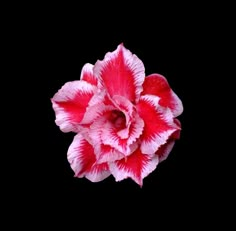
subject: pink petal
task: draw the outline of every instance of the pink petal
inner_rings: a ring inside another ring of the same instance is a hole
[[[118,160],[124,157],[124,155],[112,147],[108,145],[103,144],[102,141],[102,135],[104,128],[104,127],[107,122],[107,121],[106,117],[102,116],[96,120],[90,127],[90,129],[86,130],[89,132],[86,135],[90,141],[93,145],[94,149],[94,151],[97,161],[97,163],[109,162],[113,161]]]
[[[103,90],[98,90],[93,96],[89,102],[88,106],[85,113],[82,121],[81,122],[81,123],[86,124],[90,124],[94,122],[97,118],[106,116],[105,117],[107,118],[108,114],[113,110],[117,110],[116,106],[115,106],[113,101],[108,97],[107,96],[105,91]]]
[[[134,55],[121,44],[120,44],[115,51],[107,53],[102,61],[98,60],[94,67],[94,73],[98,78],[99,84],[101,88],[106,88],[108,93],[112,99],[114,95],[118,95],[122,96],[132,102],[137,102],[140,96],[142,89],[142,85],[144,81],[145,75],[144,70],[144,66],[141,60],[135,55]]]
[[[97,118],[103,117],[107,117],[109,113],[113,110],[115,110],[115,107],[110,105],[106,105],[101,102],[102,103],[91,106],[88,107],[84,115],[84,117],[82,121],[80,121],[84,124],[90,124],[94,122]]]
[[[110,172],[107,164],[106,163],[98,164],[96,162],[96,156],[95,156],[93,147],[89,142],[85,140],[81,134],[77,134],[68,150],[68,160],[71,166],[71,167],[75,173],[75,177],[76,177],[80,178],[85,177],[91,181],[93,182],[97,182],[102,180],[106,178],[110,175]]]
[[[93,105],[88,107],[86,112],[82,121],[85,124],[91,124],[89,129],[87,129],[88,133],[88,139],[93,143],[94,147],[102,144],[108,146],[125,155],[130,155],[137,146],[135,143],[142,133],[143,128],[144,124],[142,120],[137,113],[134,113],[134,106],[127,100],[119,96],[115,96],[111,103],[115,106],[110,105],[106,105],[102,102]],[[119,117],[121,113],[121,119]]]
[[[126,124],[126,128],[125,128],[121,130],[117,133],[122,139],[127,139],[129,135],[130,126],[132,122],[133,118],[134,110],[134,106],[130,101],[125,98],[121,96],[115,95],[112,99],[113,104],[114,104],[119,111],[123,112],[123,113],[125,116]]]
[[[137,110],[140,116],[143,120],[145,125],[141,138],[141,149],[142,153],[149,154],[154,154],[158,149],[161,145],[165,144],[172,133],[177,130],[177,128],[173,121],[173,116],[169,109],[164,109],[158,105],[159,98],[157,96],[149,95],[144,95],[146,96],[141,96],[140,100],[137,106]]]
[[[140,149],[138,149],[131,155],[121,160],[119,160],[109,164],[111,173],[115,177],[116,181],[120,181],[129,177],[129,178],[133,179],[136,183],[142,186],[143,182],[143,178],[144,178],[152,172],[156,167],[159,161],[157,156],[151,156],[143,154],[142,153]]]
[[[160,98],[159,104],[164,107],[169,107],[171,110],[174,116],[176,117],[182,113],[183,111],[183,106],[181,101],[179,98],[173,91],[170,87],[165,77],[159,74],[153,74],[146,77],[143,86],[143,90],[142,95],[150,94],[153,95],[159,96]]]
[[[78,132],[78,125],[81,121],[83,117],[89,102],[93,95],[96,89],[96,87],[84,81],[72,81],[74,82],[69,82],[64,85],[54,96],[51,100],[56,116],[56,123],[60,128],[64,132],[68,132],[72,131],[74,132]]]
[[[122,111],[126,116],[126,119],[128,123],[131,119],[133,113],[134,107],[134,106],[130,101],[123,97],[118,95],[114,95],[116,96],[113,96],[112,101],[118,110]]]
[[[168,156],[173,148],[175,143],[175,140],[180,138],[180,133],[181,125],[179,121],[180,120],[174,119],[174,123],[180,128],[177,130],[171,135],[166,144],[164,144],[160,147],[159,148],[156,153],[156,154],[159,158],[159,162],[161,162],[165,160]]]
[[[80,79],[85,81],[93,85],[97,86],[97,79],[93,73],[93,67],[95,67],[91,64],[88,63],[84,65],[81,72],[81,76]]]
[[[169,140],[168,140],[166,144],[162,145],[157,151],[156,154],[159,158],[159,162],[161,162],[165,160],[168,156],[173,148],[175,143],[175,140],[171,139]]]
[[[100,103],[107,105],[113,105],[112,101],[111,100],[108,96],[106,90],[102,89],[97,89],[96,93],[94,95],[91,99],[89,103],[89,106],[95,106],[93,105],[102,104]]]
[[[181,124],[179,120],[175,118],[174,121],[174,122],[178,128],[179,129],[175,131],[171,136],[172,139],[176,139],[175,140],[180,138]]]
[[[134,121],[130,125],[127,138],[122,138],[122,134],[113,124],[108,122],[104,123],[101,134],[102,143],[106,145],[108,145],[114,148],[123,154],[127,156],[131,154],[134,150],[134,147],[136,147],[136,145],[133,146],[133,145],[141,135],[143,130],[144,124],[143,120],[136,114],[134,117]]]
[[[116,150],[112,147],[108,145],[105,145],[101,143],[100,144],[95,146],[95,150],[94,150],[96,154],[97,158],[97,163],[112,162],[119,160],[125,157],[124,155]]]

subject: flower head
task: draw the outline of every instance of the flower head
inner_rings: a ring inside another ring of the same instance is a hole
[[[107,53],[102,61],[98,60],[94,65],[86,63],[83,67],[81,73],[80,80],[66,83],[51,99],[56,118],[55,122],[63,132],[72,132],[76,133],[73,141],[68,150],[68,160],[76,176],[80,178],[85,177],[93,182],[98,182],[106,178],[112,174],[118,182],[129,177],[142,187],[144,178],[152,172],[157,167],[158,163],[166,159],[174,145],[175,140],[179,138],[181,126],[180,122],[175,118],[182,113],[183,109],[181,101],[170,87],[165,77],[159,74],[153,74],[145,77],[145,71],[143,63],[137,56],[133,54],[121,44],[120,44],[115,51]]]

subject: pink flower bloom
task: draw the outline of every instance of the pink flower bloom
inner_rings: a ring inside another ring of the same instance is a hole
[[[100,181],[111,175],[115,176],[116,181],[120,181],[129,177],[142,187],[144,178],[152,172],[157,167],[158,163],[166,159],[174,145],[176,139],[179,139],[181,126],[180,122],[175,118],[183,112],[183,107],[180,100],[170,87],[165,77],[159,74],[153,74],[145,77],[145,71],[144,66],[141,60],[120,44],[115,51],[107,53],[102,61],[98,60],[95,65],[89,64],[85,64],[81,73],[80,80],[66,83],[54,96],[51,100],[56,116],[55,122],[63,132],[73,132],[77,133],[68,151],[68,160],[76,176],[80,178],[85,177],[94,183]]]

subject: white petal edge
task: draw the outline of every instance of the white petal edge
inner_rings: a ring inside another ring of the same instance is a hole
[[[92,182],[99,182],[105,179],[111,175],[110,171],[104,171],[100,173],[99,174],[94,172],[92,172],[86,173],[85,177]]]
[[[74,138],[72,143],[69,147],[67,154],[68,161],[70,164],[76,176],[80,172],[82,168],[81,166],[81,162],[79,158],[82,154],[82,148],[84,140],[83,136],[81,134],[77,134]]]
[[[175,117],[176,117],[182,114],[183,110],[183,106],[182,102],[178,96],[173,91],[171,92],[173,99],[174,97],[175,106],[173,110],[172,108],[172,112],[174,116]]]
[[[83,80],[84,74],[88,74],[86,73],[91,74],[93,75],[93,67],[95,66],[89,63],[86,63],[82,68],[80,78],[80,80]]]
[[[169,129],[169,130],[162,132],[158,134],[157,134],[148,141],[142,141],[141,144],[140,148],[142,153],[147,154],[154,154],[158,149],[161,145],[165,144],[172,133],[176,131],[176,129]]]
[[[165,160],[166,160],[174,146],[175,142],[174,139],[173,141],[169,141],[167,145],[164,150],[164,151],[160,157],[159,158],[160,163],[161,162]]]
[[[112,135],[113,131],[113,125],[109,123],[106,123],[105,122],[103,131],[101,135],[102,141],[105,144],[115,148],[117,150],[122,153],[126,156],[130,155],[132,152],[132,147],[131,145],[139,138],[142,133],[144,127],[144,123],[142,119],[137,115],[136,114],[136,119],[133,123],[134,125],[134,129],[132,133],[128,138],[125,145],[123,147],[119,144],[119,140],[122,140],[119,135],[120,134]]]
[[[153,156],[151,160],[148,163],[142,170],[141,175],[141,183],[140,181],[133,173],[128,171],[125,169],[120,169],[115,162],[111,163],[109,163],[109,166],[111,174],[115,177],[115,179],[117,182],[129,178],[133,179],[135,182],[141,186],[142,186],[143,182],[143,179],[156,169],[157,166],[159,162],[159,160],[158,156]]]
[[[136,55],[131,53],[130,50],[126,49],[123,45],[124,44],[120,44],[115,51],[111,52],[107,52],[103,60],[99,60],[95,63],[94,68],[94,73],[97,77],[99,81],[98,80],[98,85],[99,89],[104,87],[102,83],[103,81],[101,77],[102,70],[104,69],[105,65],[105,63],[110,61],[111,60],[115,59],[119,52],[122,50],[124,57],[125,62],[128,67],[132,70],[134,77],[134,84],[136,88],[135,94],[136,96],[136,102],[138,102],[140,97],[140,95],[143,90],[142,85],[145,79],[145,68],[143,63]]]
[[[64,111],[61,107],[58,106],[58,104],[52,101],[52,106],[56,114],[56,117],[55,122],[57,126],[59,126],[61,131],[65,133],[73,131],[74,132],[78,132],[78,130],[77,125],[68,120],[68,113]]]
[[[52,99],[52,100],[56,102],[57,101],[61,102],[66,101],[68,101],[74,97],[78,91],[85,93],[95,93],[95,91],[96,87],[90,84],[85,81],[81,80],[77,80],[79,81],[73,81],[65,83],[65,85],[56,93]]]
[[[78,132],[77,123],[74,123],[70,121],[69,117],[69,113],[65,111],[64,110],[63,108],[59,106],[57,102],[66,102],[72,100],[75,95],[79,92],[87,94],[93,94],[95,93],[96,87],[84,81],[74,81],[68,82],[55,94],[51,100],[53,109],[54,109],[56,117],[55,121],[56,125],[60,127],[61,131],[66,132],[64,133],[72,131],[74,132]]]
[[[80,156],[84,155],[82,154],[83,150],[82,151],[83,142],[85,142],[86,141],[81,134],[77,134],[74,138],[74,139],[68,150],[67,154],[68,160],[75,174],[75,176],[78,175],[82,168],[82,164],[80,160]],[[79,175],[80,178],[84,177],[88,179],[93,182],[98,182],[103,180],[109,176],[111,174],[109,170],[100,172],[99,173],[94,170],[95,171],[89,172],[85,172]]]

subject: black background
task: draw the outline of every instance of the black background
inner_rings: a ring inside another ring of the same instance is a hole
[[[192,29],[193,25],[186,25],[181,21],[170,20],[169,24],[162,24],[162,20],[168,20],[163,18],[159,22],[158,17],[152,16],[146,23],[142,23],[142,19],[138,15],[134,18],[117,24],[109,21],[112,14],[107,16],[107,20],[101,19],[96,20],[90,24],[85,17],[83,22],[78,22],[75,17],[50,20],[45,30],[42,38],[45,49],[45,59],[43,63],[46,67],[46,73],[42,77],[47,83],[47,113],[48,123],[47,132],[48,146],[43,155],[44,162],[47,166],[46,171],[43,175],[49,184],[49,188],[45,188],[47,193],[51,191],[61,196],[59,201],[63,200],[65,204],[81,208],[81,203],[85,201],[85,206],[101,207],[106,210],[116,209],[124,207],[124,216],[139,210],[141,215],[150,207],[166,207],[177,208],[184,206],[194,206],[197,192],[201,195],[201,172],[199,175],[199,167],[201,161],[195,141],[196,137],[194,129],[196,104],[193,91],[196,80],[196,69],[194,55],[198,48],[196,43],[192,40],[194,36],[200,36]],[[130,180],[126,180],[116,183],[112,176],[100,183],[92,183],[85,179],[78,179],[73,177],[73,173],[67,161],[67,150],[73,139],[74,134],[63,134],[54,123],[55,116],[51,106],[50,98],[68,81],[79,79],[82,66],[88,62],[94,64],[97,59],[103,59],[106,52],[115,50],[121,42],[141,59],[145,66],[146,74],[159,73],[166,76],[172,88],[183,101],[184,111],[179,118],[182,123],[181,139],[176,144],[168,159],[159,165],[155,171],[144,179],[144,184],[142,188]]]
[[[191,39],[196,35],[192,30],[184,26],[179,22],[170,22],[170,25],[161,25],[157,18],[152,17],[153,23],[151,27],[146,27],[149,23],[139,26],[135,25],[135,19],[126,26],[123,21],[117,25],[107,24],[110,22],[99,23],[100,29],[94,27],[88,23],[84,24],[70,23],[73,19],[55,23],[47,27],[44,40],[47,49],[45,65],[47,65],[49,70],[44,77],[47,84],[47,116],[48,120],[47,137],[49,145],[43,157],[48,166],[47,178],[51,179],[59,188],[61,193],[66,196],[73,195],[73,203],[79,204],[86,199],[95,204],[101,203],[108,207],[113,203],[117,206],[125,206],[128,211],[134,206],[149,205],[155,206],[175,204],[179,206],[187,201],[192,201],[196,191],[202,190],[199,185],[200,177],[199,170],[200,160],[198,150],[194,141],[196,137],[194,129],[196,125],[195,117],[196,103],[193,91],[196,81],[196,72],[193,55],[197,49],[196,45]],[[155,171],[144,179],[144,184],[142,188],[130,180],[126,180],[116,183],[112,176],[100,183],[92,183],[85,179],[74,178],[66,157],[67,150],[73,139],[74,134],[63,134],[54,123],[55,116],[51,106],[50,99],[65,82],[79,79],[82,66],[88,62],[94,64],[97,59],[103,59],[106,52],[115,50],[121,42],[141,59],[145,66],[146,74],[157,73],[163,74],[168,80],[172,88],[183,102],[184,112],[179,118],[182,123],[181,139],[176,144],[168,159],[159,165]]]
[[[172,224],[167,220],[179,218],[176,222],[186,226],[185,220],[189,221],[190,226],[209,220],[208,211],[212,211],[217,206],[213,197],[213,185],[216,180],[213,172],[214,164],[210,164],[214,157],[208,137],[213,135],[209,131],[212,127],[211,114],[206,113],[205,106],[209,111],[215,107],[212,94],[209,94],[209,85],[214,84],[209,61],[209,54],[214,50],[211,32],[215,28],[211,20],[204,20],[210,11],[206,8],[201,8],[201,12],[195,8],[181,5],[164,8],[153,6],[134,8],[120,4],[104,8],[99,5],[94,14],[87,5],[64,10],[63,6],[45,7],[41,10],[30,11],[22,22],[16,24],[22,39],[17,45],[21,45],[21,51],[26,51],[29,68],[27,72],[32,77],[30,81],[29,94],[34,96],[27,105],[30,109],[30,128],[26,131],[28,143],[32,139],[33,147],[27,155],[26,167],[23,171],[26,186],[21,188],[23,193],[31,203],[29,211],[42,211],[39,219],[51,221],[53,215],[55,222],[60,224],[67,215],[72,220],[90,225],[93,219],[101,217],[99,224],[106,226],[108,220],[117,226],[123,226],[124,221],[149,224],[157,223]],[[73,173],[67,160],[67,151],[75,134],[61,132],[54,122],[55,116],[50,100],[57,91],[68,81],[79,80],[81,69],[86,62],[94,64],[99,58],[101,60],[108,51],[113,51],[122,41],[126,48],[139,57],[144,63],[146,75],[157,73],[164,75],[172,88],[183,102],[184,110],[182,115],[178,117],[182,124],[181,138],[176,143],[167,160],[159,164],[156,170],[144,179],[142,188],[130,179],[116,182],[112,176],[101,182],[93,183],[85,179],[74,178]],[[38,124],[35,132],[34,124]],[[196,211],[200,211],[196,217]],[[87,224],[86,219],[90,219]]]

